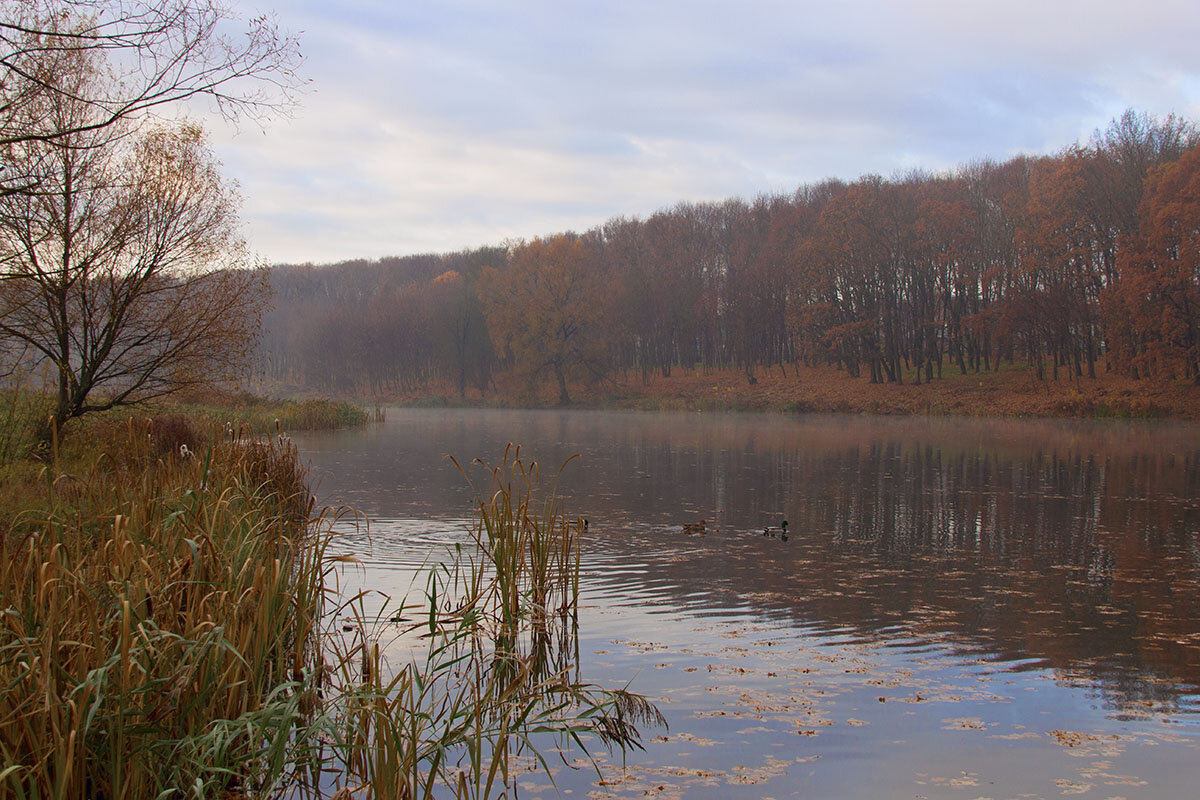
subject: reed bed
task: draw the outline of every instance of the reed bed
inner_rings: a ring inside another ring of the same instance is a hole
[[[322,609],[322,543],[306,524],[310,501],[293,447],[288,441],[215,441],[194,450],[195,432],[177,421],[156,427],[131,421],[92,463],[64,469],[56,452],[19,499],[5,497],[8,514],[0,523],[0,700],[0,794],[11,797],[90,798],[159,797],[182,791],[198,797],[258,789],[276,781],[294,726],[309,709],[314,681],[315,624]]]
[[[371,412],[351,403],[323,399],[303,400],[271,400],[246,394],[219,397],[215,403],[156,403],[125,409],[118,409],[67,423],[67,433],[83,432],[83,438],[90,438],[99,429],[103,441],[112,440],[106,431],[132,423],[160,425],[169,420],[174,420],[202,438],[215,431],[231,435],[258,435],[300,431],[334,430],[364,426],[370,422],[384,422],[386,410],[376,405]],[[0,466],[13,463],[29,455],[38,442],[37,437],[51,411],[53,399],[43,392],[12,389],[0,392]]]
[[[327,624],[356,600],[336,597],[331,577],[341,559],[327,556],[333,520],[314,511],[297,454],[287,437],[249,438],[234,429],[207,430],[178,415],[94,427],[90,443],[71,454],[56,442],[48,460],[9,465],[0,491],[0,612],[0,798],[296,797],[301,798],[485,798],[510,791],[516,756],[537,755],[545,741],[638,746],[638,724],[662,722],[651,705],[625,691],[605,691],[580,681],[575,633],[579,566],[579,521],[569,521],[553,495],[537,500],[536,471],[515,457],[490,475],[489,493],[480,499],[474,544],[431,572],[424,596],[402,610],[419,616],[420,655],[397,667],[387,664],[365,618],[351,636]]]
[[[610,749],[640,747],[639,725],[666,725],[659,711],[642,697],[623,690],[607,690],[581,681],[577,638],[581,519],[570,520],[553,490],[540,493],[537,464],[523,462],[517,449],[506,450],[503,466],[487,470],[487,485],[476,489],[477,504],[472,547],[458,547],[448,561],[430,570],[421,599],[384,612],[418,619],[406,633],[420,636],[421,645],[399,666],[384,663],[378,645],[363,635],[334,659],[341,669],[340,684],[355,690],[342,692],[336,717],[339,735],[329,743],[333,763],[343,766],[334,783],[340,791],[382,798],[485,798],[512,791],[512,780],[529,760],[551,774],[544,747],[573,748],[584,755],[597,742]]]
[[[240,395],[216,405],[183,405],[178,409],[193,418],[222,425],[227,423],[251,433],[277,433],[283,431],[304,431],[333,430],[365,426],[371,420],[383,421],[383,410],[377,407],[371,412],[351,403],[324,399],[296,400],[272,400],[246,395]]]

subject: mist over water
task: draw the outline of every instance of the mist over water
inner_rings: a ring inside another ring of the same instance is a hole
[[[473,491],[448,456],[500,463],[509,442],[540,464],[544,486],[556,478],[569,512],[590,519],[584,547],[581,644],[584,677],[613,687],[625,684],[660,701],[672,729],[647,732],[647,753],[631,755],[614,785],[594,786],[595,774],[561,767],[554,777],[560,787],[595,796],[1000,796],[1191,797],[1200,742],[1200,428],[1194,425],[804,416],[392,409],[381,427],[297,437],[305,458],[311,459],[321,502],[351,505],[371,520],[369,531],[348,529],[338,547],[364,555],[366,565],[347,579],[395,596],[409,590],[414,573],[450,543],[463,540]],[[525,795],[554,797],[544,777],[530,776]],[[682,526],[702,521],[705,535],[686,535]],[[763,534],[787,519],[789,537]],[[485,472],[473,471],[478,487],[486,491]]]

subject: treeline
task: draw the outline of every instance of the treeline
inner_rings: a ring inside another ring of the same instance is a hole
[[[914,172],[888,180],[875,176],[803,186],[793,194],[677,206],[643,219],[616,218],[590,231],[456,253],[274,269],[275,302],[258,355],[261,377],[327,390],[380,392],[421,386],[434,378],[486,393],[498,372],[512,373],[527,388],[552,379],[566,404],[572,380],[602,381],[618,370],[638,370],[645,381],[676,368],[739,368],[752,383],[757,369],[828,364],[876,382],[919,383],[940,378],[946,369],[983,372],[1014,362],[1032,365],[1040,378],[1089,377],[1111,369],[1136,377],[1200,378],[1200,128],[1188,121],[1127,112],[1090,140],[1052,156],[974,162],[948,173]]]
[[[271,272],[274,306],[265,314],[256,362],[256,375],[271,382],[288,383],[329,391],[380,392],[422,385],[435,378],[451,377],[464,393],[469,385],[486,391],[497,363],[475,286],[484,265],[505,263],[508,251],[501,246],[447,255],[426,255],[345,262],[330,266],[277,266]]]

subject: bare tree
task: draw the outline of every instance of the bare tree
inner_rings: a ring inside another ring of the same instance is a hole
[[[247,270],[244,248],[237,231],[236,196],[222,179],[197,126],[185,123],[137,126],[127,119],[96,126],[106,111],[87,99],[109,91],[103,85],[113,80],[100,53],[77,49],[60,72],[47,77],[50,90],[24,111],[45,128],[59,130],[59,136],[13,141],[0,145],[0,159],[21,166],[35,178],[35,191],[11,192],[0,198],[0,261],[5,264],[5,279],[0,282],[0,337],[35,354],[56,376],[56,403],[47,429],[83,414],[236,377],[257,331],[258,314],[267,294],[262,270]]]
[[[261,117],[288,107],[300,82],[295,72],[301,60],[297,38],[281,33],[270,17],[262,16],[247,20],[239,33],[235,14],[215,0],[0,0],[0,145],[33,139],[62,143],[71,133],[102,127],[194,98],[208,98],[227,116]],[[85,87],[89,93],[65,98],[87,104],[90,114],[73,129],[41,124],[45,120],[29,113],[30,106],[45,105],[45,96],[65,91],[56,76],[81,50],[100,55],[113,69],[113,80]]]

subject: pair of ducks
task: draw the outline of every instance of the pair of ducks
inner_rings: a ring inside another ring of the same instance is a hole
[[[769,526],[763,529],[763,536],[769,536],[773,538],[777,535],[784,541],[788,541],[788,522],[784,519],[778,527]],[[706,520],[701,520],[696,523],[685,523],[682,527],[682,532],[687,535],[705,535],[706,531]]]

